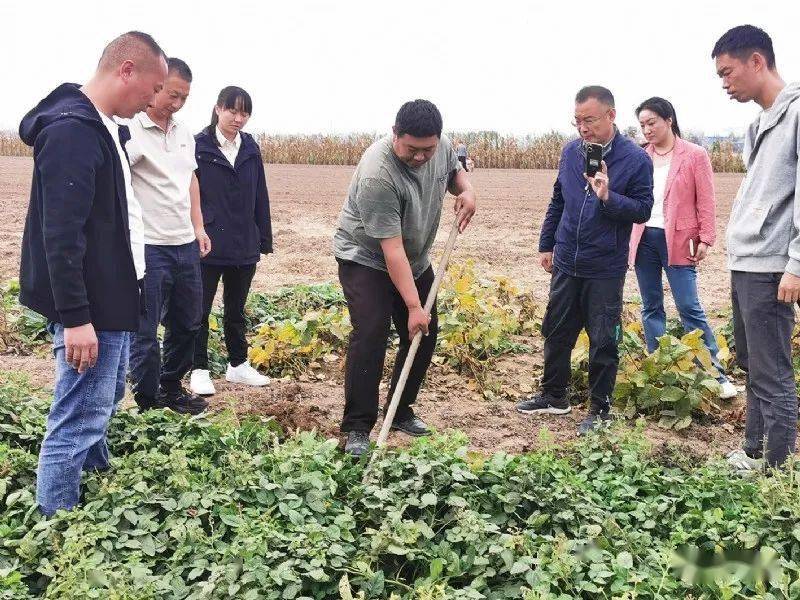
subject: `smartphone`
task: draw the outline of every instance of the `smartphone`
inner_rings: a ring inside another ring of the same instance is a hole
[[[693,239],[689,239],[689,251],[690,257],[694,258],[696,249],[695,248],[695,244]]]
[[[594,177],[597,172],[601,171],[602,153],[603,147],[601,144],[589,143],[586,146],[586,161],[585,172],[588,177]]]

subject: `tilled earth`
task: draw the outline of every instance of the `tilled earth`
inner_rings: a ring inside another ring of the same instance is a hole
[[[487,400],[479,394],[465,376],[434,366],[418,401],[417,412],[439,430],[457,429],[467,433],[473,450],[521,452],[546,443],[562,445],[574,439],[576,426],[585,413],[580,407],[565,417],[523,417],[514,412],[514,399],[534,390],[541,371],[541,340],[528,340],[532,353],[503,358],[489,376],[502,391],[499,399]],[[333,166],[267,165],[275,252],[260,263],[252,289],[266,291],[300,283],[336,281],[336,264],[331,252],[331,236],[354,168]],[[459,238],[452,261],[474,260],[476,271],[483,276],[505,275],[544,303],[549,278],[537,265],[538,231],[550,197],[555,171],[526,170],[478,170],[471,175],[479,197],[479,209],[468,231]],[[326,369],[323,380],[276,381],[268,388],[257,390],[238,388],[221,383],[211,405],[216,408],[232,407],[238,413],[274,416],[287,430],[314,429],[327,436],[337,436],[343,404],[340,361]],[[18,275],[21,242],[33,164],[30,158],[0,157],[0,280]],[[740,399],[725,406],[722,414],[706,423],[693,425],[681,433],[659,429],[653,421],[646,424],[646,433],[656,446],[676,445],[692,456],[715,454],[735,447],[741,438],[742,410]],[[741,175],[721,174],[716,176],[719,242],[699,271],[700,294],[709,313],[729,306],[729,288],[724,256],[724,228]],[[52,385],[52,361],[45,351],[41,356],[0,356],[0,368],[24,370],[43,385]],[[433,259],[440,253],[452,220],[452,198],[447,200]],[[634,275],[630,274],[626,286],[626,298],[638,295]],[[391,443],[404,444],[408,439],[393,433]]]

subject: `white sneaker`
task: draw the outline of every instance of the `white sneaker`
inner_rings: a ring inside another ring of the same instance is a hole
[[[269,377],[262,375],[255,369],[251,365],[246,361],[235,368],[228,363],[226,375],[227,382],[242,384],[259,387],[269,385],[270,381]]]
[[[204,396],[214,395],[216,392],[215,388],[211,380],[209,370],[196,369],[191,372],[190,381],[190,388],[191,392],[197,395]]]
[[[725,400],[735,398],[738,394],[738,390],[732,382],[726,380],[725,382],[720,384],[721,390],[718,398]]]
[[[726,457],[727,461],[730,467],[734,470],[741,476],[751,476],[764,471],[764,459],[756,459],[749,457],[743,449],[731,451]]]

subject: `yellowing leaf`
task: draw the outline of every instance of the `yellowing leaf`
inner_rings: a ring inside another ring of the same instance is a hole
[[[468,294],[464,294],[459,297],[459,302],[463,308],[468,309],[474,308],[478,304],[474,296]]]
[[[459,295],[465,294],[469,291],[472,284],[472,279],[467,276],[463,276],[455,282],[453,287],[454,291]]]
[[[680,341],[694,350],[698,350],[706,346],[702,338],[702,330],[697,329],[683,335]]]
[[[632,321],[626,325],[625,325],[624,329],[626,332],[640,334],[640,336],[643,332],[641,321],[637,320],[636,321]]]
[[[727,364],[731,359],[731,353],[725,336],[719,333],[716,337],[718,347],[718,351],[717,356],[718,360],[724,364]]]
[[[289,342],[297,338],[297,333],[293,325],[289,323],[286,323],[277,330],[276,335],[276,339],[281,342]]]

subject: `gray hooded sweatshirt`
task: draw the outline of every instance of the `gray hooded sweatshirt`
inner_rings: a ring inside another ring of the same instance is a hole
[[[760,118],[751,124],[746,132],[743,156],[747,172],[732,207],[727,233],[728,268],[733,271],[773,273],[788,272],[800,277],[800,198],[798,157],[800,143],[800,83],[790,83],[782,90],[767,113],[762,127]]]

